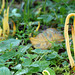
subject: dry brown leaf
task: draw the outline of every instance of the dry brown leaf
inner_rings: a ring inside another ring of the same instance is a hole
[[[30,40],[32,44],[35,48],[46,49],[51,47],[52,45],[51,41],[52,42],[57,41],[58,42],[62,42],[64,39],[63,35],[58,31],[54,28],[49,28],[45,30],[41,33],[40,33],[35,37],[31,37]]]

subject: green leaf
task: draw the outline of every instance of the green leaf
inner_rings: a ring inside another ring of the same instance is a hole
[[[52,8],[53,4],[52,2],[48,0],[47,2],[46,0],[46,4],[47,8],[49,6],[51,6]]]
[[[53,54],[49,54],[48,58],[49,60],[54,59],[58,56],[57,55],[56,53],[51,53]]]
[[[29,49],[32,45],[33,44],[29,44],[26,46],[20,46],[21,48],[19,50],[20,53],[25,53],[27,49]]]
[[[1,41],[0,44],[0,52],[3,51],[7,50],[5,49],[10,49],[15,47],[18,46],[21,41],[22,40],[11,39],[7,39],[9,40]]]
[[[69,62],[65,61],[63,62],[62,63],[63,67],[64,66],[68,65],[68,63]]]
[[[21,14],[17,13],[16,14],[17,10],[16,8],[12,10],[12,13],[8,16],[12,17],[14,16],[17,17],[21,17]]]
[[[42,60],[44,61],[37,61],[32,64],[38,64],[39,66],[39,72],[41,72],[46,68],[49,66],[50,62],[48,61]]]
[[[21,64],[19,64],[14,67],[10,67],[13,69],[19,70],[23,68],[22,67]]]
[[[39,72],[39,67],[29,67],[29,69],[28,73],[32,74],[33,73]],[[27,73],[27,75],[28,75],[28,74]]]
[[[16,56],[17,52],[16,54],[16,50],[12,50],[12,51],[7,52],[4,54],[0,56],[0,60],[2,59],[4,60],[0,61],[0,62],[3,62],[7,61],[8,59],[12,59],[12,57]]]
[[[20,60],[23,61],[22,66],[24,66],[25,67],[30,65],[32,61],[31,59],[22,57],[21,56]]]
[[[31,59],[37,58],[36,57],[39,55],[33,54],[35,55],[31,54],[27,54],[23,56],[30,58]]]
[[[48,52],[49,53],[52,51],[50,50],[46,50],[36,49],[31,51],[38,54],[43,54]]]
[[[24,69],[19,70],[14,74],[17,75],[22,75],[28,73],[28,68],[26,68]]]
[[[66,11],[65,7],[62,7],[61,6],[60,11],[63,16],[66,12]]]
[[[54,0],[52,1],[59,2],[60,2],[60,0]]]
[[[45,14],[47,15],[42,15],[36,19],[41,20],[43,20],[44,23],[49,23],[53,18],[53,16],[51,15]]]
[[[47,60],[51,60],[57,58],[57,57],[61,59],[62,59],[64,58],[57,53],[58,52],[53,52],[53,53],[48,55],[47,58]]]
[[[29,66],[34,67],[39,67],[39,65],[37,64],[32,64]]]
[[[1,67],[0,70],[0,75],[12,75],[10,71],[7,67]]]

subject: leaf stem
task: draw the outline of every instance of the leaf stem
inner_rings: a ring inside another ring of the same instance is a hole
[[[44,56],[48,54],[48,52],[47,52],[43,54],[39,60],[40,61]]]

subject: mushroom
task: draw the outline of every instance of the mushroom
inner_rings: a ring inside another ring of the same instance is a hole
[[[37,32],[39,30],[40,26],[40,22],[38,22],[38,26],[35,31]]]
[[[43,70],[42,74],[45,75],[46,72],[48,75],[50,75],[50,74],[47,70]]]
[[[0,15],[5,6],[5,0],[2,0],[2,5],[0,11]]]
[[[0,26],[0,38],[2,34],[2,28]]]
[[[2,20],[3,26],[3,30],[0,26],[0,37],[6,38],[6,36],[7,38],[10,32],[9,23],[8,24],[9,18],[9,8],[8,6],[7,10],[8,11],[4,10],[4,18]],[[16,31],[16,27],[14,21],[12,19],[13,27],[13,34],[12,35],[14,36],[16,32],[14,31]],[[0,40],[1,40],[1,39],[0,38]]]
[[[68,25],[70,17],[74,16],[74,22],[72,26],[71,24],[72,37],[73,41],[74,53],[74,59],[75,57],[75,13],[70,13],[72,14],[69,14],[66,18],[64,30],[64,33],[66,45],[68,55],[71,66],[72,69],[74,66],[74,60],[71,54],[69,41],[69,34],[68,33],[69,25]],[[73,27],[74,24],[74,29]]]
[[[5,9],[4,14],[4,18],[2,19],[3,23],[3,36],[4,38],[6,34],[9,35],[9,23],[8,25],[9,16],[8,18],[9,12],[9,6],[7,9],[7,13]]]
[[[11,20],[13,24],[13,37],[15,35],[16,31],[16,26],[14,21],[12,20]]]

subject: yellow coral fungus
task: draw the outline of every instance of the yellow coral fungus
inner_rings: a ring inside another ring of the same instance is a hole
[[[42,74],[44,75],[48,74],[49,75],[51,74],[46,70],[43,70]],[[47,74],[45,74],[45,73],[46,73]]]
[[[9,35],[9,27],[8,20],[9,10],[9,6],[7,9],[7,13],[5,9],[4,13],[4,17],[2,21],[3,21],[3,36],[4,38],[6,34]]]
[[[10,29],[8,21],[9,21],[9,5],[7,9],[8,10],[4,10],[4,16],[2,20],[3,26],[3,30],[0,26],[0,40],[5,39],[7,36],[8,38],[9,32],[10,34]],[[0,15],[5,6],[5,0],[2,0],[2,6],[0,10]],[[13,22],[13,35],[15,35],[16,27],[14,21]]]
[[[40,22],[38,22],[38,26],[35,31],[37,32],[39,30],[40,26]]]
[[[0,26],[0,38],[2,34],[2,28]]]
[[[67,51],[69,59],[71,66],[72,67],[74,67],[74,62],[73,58],[71,54],[69,41],[69,34],[68,33],[69,25],[67,25],[69,22],[70,17],[74,16],[74,24],[73,22],[74,26],[74,29],[72,25],[71,27],[72,33],[73,44],[74,50],[74,58],[75,56],[75,13],[70,13],[72,14],[69,14],[66,18],[64,30],[64,34],[65,38]]]
[[[38,22],[38,26],[35,31],[36,32],[39,30],[40,26],[40,22]],[[31,32],[29,36],[33,35],[32,34]],[[35,35],[32,36],[35,37]]]
[[[8,6],[7,11],[5,9],[4,14],[4,18],[2,20],[3,26],[3,30],[0,26],[0,41],[2,37],[4,38],[8,37],[10,31],[9,22],[8,24],[9,18],[9,8]],[[12,35],[14,36],[16,32],[14,31],[16,31],[16,27],[14,21],[12,21],[13,23],[13,34]]]
[[[5,6],[5,0],[2,0],[2,5],[0,11],[0,15]]]
[[[15,23],[12,19],[13,25],[13,36],[14,36],[16,32],[16,28]]]

